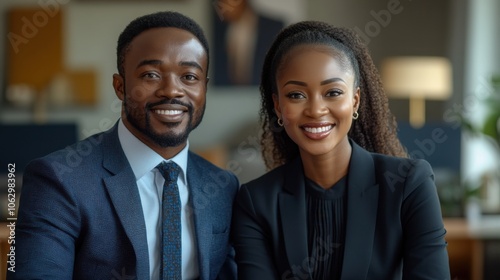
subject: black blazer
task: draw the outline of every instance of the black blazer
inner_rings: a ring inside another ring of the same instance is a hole
[[[432,169],[426,161],[399,158],[370,153],[351,141],[352,151],[348,177],[346,236],[341,279],[450,279],[449,266],[445,238],[445,231],[442,220],[440,206],[434,182]],[[308,253],[304,174],[301,161],[298,159],[273,170],[261,177],[242,186],[236,199],[233,220],[232,238],[236,251],[239,279],[311,279],[309,263],[315,261],[308,258]],[[328,250],[335,250],[335,244],[325,241]]]

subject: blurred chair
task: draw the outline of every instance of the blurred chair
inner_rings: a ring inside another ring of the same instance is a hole
[[[35,124],[0,124],[0,151],[0,166],[6,168],[0,168],[0,174],[7,174],[7,164],[11,163],[15,163],[16,167],[16,173],[22,173],[27,163],[34,158],[40,157],[49,153],[63,148],[68,145],[75,143],[78,139],[77,125],[74,123],[58,123],[56,124],[45,124],[41,125]]]
[[[421,128],[416,128],[409,123],[401,122],[398,125],[398,135],[402,143],[405,147],[410,157],[424,159],[428,161],[432,167],[435,174],[435,180],[442,206],[443,216],[452,217],[456,217],[463,216],[464,206],[463,201],[464,189],[460,182],[461,156],[461,131],[460,127],[453,126],[447,123],[425,123]]]
[[[0,124],[0,181],[0,253],[0,280],[5,279],[7,264],[7,256],[10,246],[7,240],[10,234],[9,228],[7,228],[7,182],[8,164],[15,164],[15,173],[16,209],[19,204],[22,185],[22,175],[28,162],[35,158],[40,157],[74,143],[78,140],[77,125],[73,123],[67,124],[46,124],[42,125],[32,124]]]

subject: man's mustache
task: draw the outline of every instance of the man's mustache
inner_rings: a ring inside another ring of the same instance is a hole
[[[163,100],[153,103],[148,103],[146,106],[147,109],[150,110],[154,107],[160,105],[169,104],[173,104],[180,105],[184,106],[188,108],[188,111],[192,112],[193,108],[193,107],[191,104],[183,102],[177,99],[163,99]]]

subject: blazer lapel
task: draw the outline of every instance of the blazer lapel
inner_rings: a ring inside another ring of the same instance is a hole
[[[352,154],[349,168],[348,183],[348,196],[346,234],[345,247],[342,271],[342,279],[366,279],[370,263],[373,246],[375,228],[377,216],[379,188],[375,178],[375,169],[372,157],[368,152],[364,150],[355,143],[351,141],[352,149]]]
[[[135,177],[118,140],[118,133],[117,124],[107,133],[102,135],[103,139],[102,143],[104,156],[103,167],[114,175],[103,179],[103,180],[119,219],[127,235],[131,242],[136,254],[137,264],[137,275],[138,279],[149,279],[149,262],[146,229],[139,192],[136,183]]]
[[[279,194],[279,205],[280,215],[283,226],[283,233],[286,253],[290,267],[303,267],[303,264],[308,264],[308,249],[306,209],[305,200],[305,185],[302,165],[300,159],[296,159],[287,166],[285,171],[284,192]],[[308,279],[311,279],[310,268],[308,268]],[[303,279],[303,275],[295,275],[301,279]],[[297,224],[302,226],[297,228]],[[295,274],[296,271],[291,272]]]
[[[203,187],[206,183],[211,181],[211,178],[205,175],[192,156],[190,151],[188,159],[187,177],[190,194],[191,213],[193,217],[196,238],[197,242],[199,270],[199,279],[210,279],[210,244],[212,236],[212,230],[210,204],[210,194],[208,194],[203,191]]]

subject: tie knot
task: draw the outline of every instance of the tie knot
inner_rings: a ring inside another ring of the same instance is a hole
[[[160,172],[166,181],[173,182],[171,181],[176,181],[181,170],[181,169],[175,162],[171,161],[169,162],[164,162],[160,163],[157,167]]]

